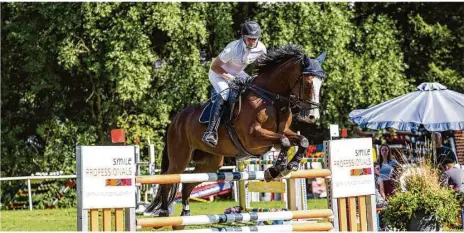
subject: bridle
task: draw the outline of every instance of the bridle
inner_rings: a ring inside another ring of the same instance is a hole
[[[311,106],[308,108],[306,108],[306,110],[310,110],[314,109],[319,108],[320,104],[315,102],[310,99],[306,100],[302,99],[304,88],[304,75],[302,72],[299,77],[295,80],[295,82],[292,87],[291,89],[292,91],[298,82],[300,83],[299,87],[298,96],[296,96],[292,94],[290,94],[289,98],[292,103],[291,105],[293,105],[292,108],[296,107],[304,110],[304,106]],[[314,78],[318,78],[320,77],[314,76],[312,76],[314,80]],[[313,88],[314,90],[314,85]]]
[[[277,102],[287,102],[291,109],[297,108],[301,109],[310,110],[315,109],[320,107],[320,104],[315,102],[310,99],[305,100],[302,98],[304,89],[304,82],[303,65],[299,77],[295,81],[292,86],[293,87],[289,90],[293,90],[298,83],[300,84],[298,92],[298,96],[291,93],[288,97],[273,93],[259,87],[252,85],[248,88],[256,93],[262,98],[269,102],[273,105]],[[324,79],[317,76],[313,76],[313,78],[318,78],[322,81]],[[304,106],[310,106],[309,108]],[[252,82],[252,80],[249,81]]]

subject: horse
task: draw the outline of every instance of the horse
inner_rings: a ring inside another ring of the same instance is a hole
[[[182,174],[192,160],[194,164],[194,173],[214,173],[222,166],[223,157],[234,157],[242,159],[252,156],[260,156],[273,147],[281,149],[276,164],[265,171],[265,180],[269,181],[298,169],[298,165],[309,145],[308,140],[289,129],[292,122],[292,112],[296,109],[305,109],[309,114],[312,120],[319,118],[318,105],[319,98],[318,93],[323,81],[323,77],[303,74],[304,70],[317,62],[319,69],[323,73],[320,65],[325,57],[325,53],[315,59],[309,59],[298,45],[287,45],[269,49],[267,53],[260,56],[255,63],[255,71],[257,75],[247,83],[245,87],[241,89],[241,94],[234,94],[239,100],[239,105],[235,106],[229,103],[231,113],[229,117],[224,114],[223,119],[230,119],[228,123],[220,123],[217,134],[218,144],[214,149],[200,141],[207,125],[200,122],[201,115],[207,104],[197,104],[186,108],[173,117],[165,138],[166,144],[161,163],[161,174]],[[169,216],[169,207],[173,202],[177,192],[178,184],[161,184],[151,204],[146,208],[145,213],[154,216]],[[187,183],[182,185],[181,191],[183,208],[181,216],[190,216],[189,198],[192,191],[198,183]],[[288,150],[293,145],[297,145],[299,149],[288,164],[286,156]],[[184,226],[178,226],[173,229],[183,229]]]

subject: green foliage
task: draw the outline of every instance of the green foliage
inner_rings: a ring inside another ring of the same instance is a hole
[[[417,61],[414,63],[422,62],[422,64],[416,64],[424,70],[416,71],[421,75],[417,80],[430,82],[437,81],[443,83],[451,84],[450,88],[460,92],[464,91],[463,81],[464,77],[462,73],[459,76],[458,71],[463,69],[462,58],[464,58],[462,54],[464,45],[453,33],[446,24],[437,23],[427,23],[421,15],[417,14],[410,14],[409,18],[409,22],[415,31],[413,40],[411,40],[411,48],[418,48],[417,53],[423,56]],[[462,52],[456,58],[454,54],[455,50]],[[459,57],[461,57],[461,61],[458,65],[455,61],[459,61]]]
[[[464,87],[461,80],[464,80],[464,41],[461,39],[464,35],[464,4],[455,2],[451,3],[433,2],[413,3],[356,3],[358,14],[358,20],[362,21],[373,15],[385,14],[390,18],[396,20],[395,24],[400,32],[397,38],[403,41],[401,47],[407,67],[405,71],[406,76],[410,79],[410,83],[416,86],[423,82],[432,81],[438,81],[452,89],[459,92],[464,92]],[[447,76],[436,77],[434,73],[440,73],[443,72],[454,74],[448,78]],[[459,80],[458,84],[455,80]]]
[[[437,219],[441,226],[452,224],[456,224],[456,219],[459,213],[459,204],[454,192],[447,187],[441,187],[439,183],[439,174],[429,166],[421,166],[420,170],[406,177],[405,182],[405,192],[399,192],[388,199],[389,203],[382,215],[386,225],[397,229],[401,231],[405,231],[410,220],[417,211],[424,210],[427,214],[434,215]]]
[[[448,89],[462,93],[464,92],[464,77],[455,70],[450,68],[440,69],[442,68],[438,67],[435,63],[430,63],[429,66],[430,70],[425,74],[426,79],[431,82],[438,82],[446,85]]]
[[[266,45],[275,46],[292,43],[301,45],[310,57],[315,57],[325,50],[328,55],[323,64],[323,69],[327,72],[328,77],[323,86],[321,98],[323,112],[320,122],[323,128],[335,122],[342,126],[348,125],[348,115],[353,109],[366,108],[400,95],[406,93],[409,87],[404,74],[405,65],[402,58],[400,42],[396,39],[399,33],[392,20],[383,15],[370,17],[360,25],[356,25],[354,18],[354,12],[347,3],[263,3],[256,17],[264,27],[263,40]]]

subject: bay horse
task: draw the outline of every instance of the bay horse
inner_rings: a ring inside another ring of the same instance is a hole
[[[195,164],[194,173],[214,173],[222,166],[223,157],[235,157],[240,160],[252,156],[260,156],[272,147],[280,148],[280,153],[276,165],[265,171],[266,182],[297,169],[309,143],[305,137],[297,134],[289,129],[292,122],[292,110],[297,108],[310,109],[315,120],[319,117],[317,106],[319,98],[318,93],[325,76],[320,66],[325,57],[325,53],[315,59],[309,59],[298,45],[287,45],[282,47],[271,49],[256,60],[256,69],[257,76],[249,82],[243,92],[237,97],[242,99],[240,106],[231,107],[233,119],[231,120],[236,138],[235,143],[225,124],[220,124],[218,131],[218,145],[214,148],[210,147],[202,142],[202,135],[207,126],[199,122],[200,116],[206,104],[199,104],[185,108],[173,118],[167,133],[165,151],[162,157],[161,174],[182,174],[192,160]],[[169,216],[169,207],[174,200],[177,192],[178,184],[162,184],[158,189],[151,204],[146,209],[144,213],[155,216]],[[183,209],[181,216],[190,216],[189,198],[192,191],[198,183],[182,184],[182,197]],[[299,150],[287,165],[286,154],[291,145],[298,145]],[[309,74],[304,72],[311,69],[315,71]],[[178,226],[173,229],[183,229],[183,226]],[[227,118],[224,113],[223,119]],[[239,145],[237,149],[237,140]]]

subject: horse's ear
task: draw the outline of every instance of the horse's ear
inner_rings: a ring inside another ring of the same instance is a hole
[[[322,54],[318,56],[315,60],[317,60],[321,66],[326,57],[326,52],[323,52]]]

